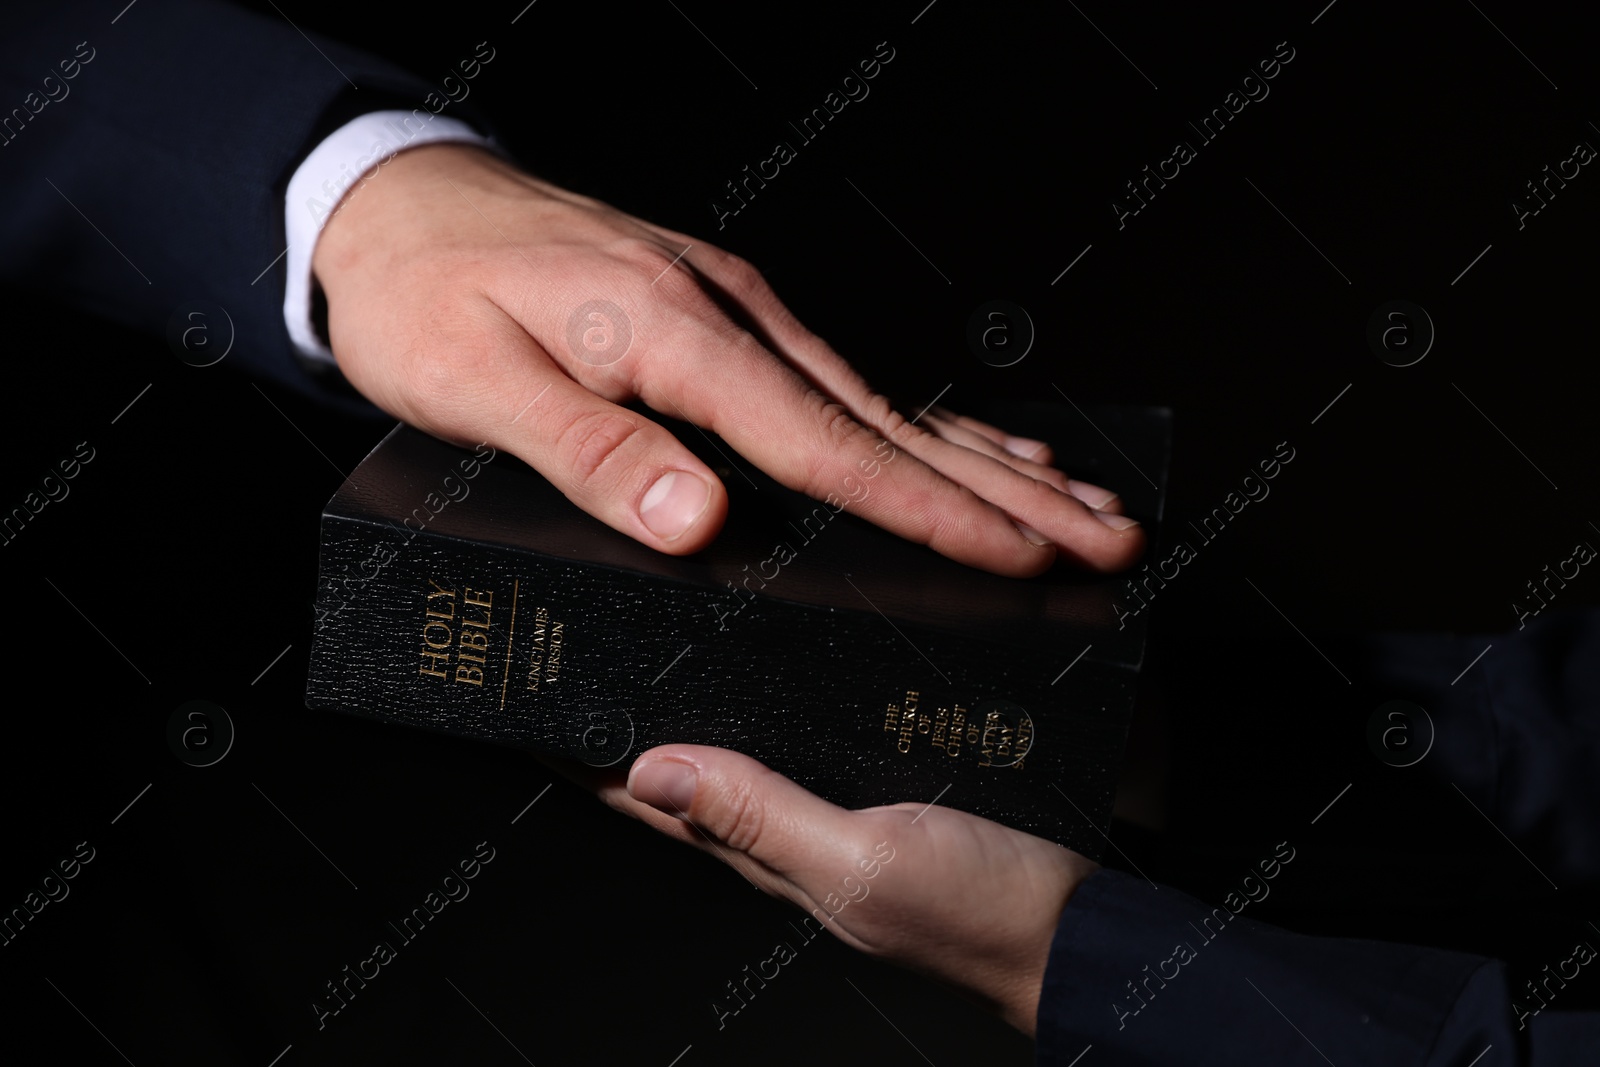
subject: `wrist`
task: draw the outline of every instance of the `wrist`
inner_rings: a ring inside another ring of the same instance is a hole
[[[405,217],[399,209],[424,174],[441,173],[440,160],[464,154],[487,156],[486,150],[456,143],[434,143],[403,149],[394,155],[371,166],[355,181],[332,208],[317,239],[311,261],[313,281],[326,289],[329,276],[352,264],[362,252],[372,247],[371,234],[382,231],[384,218]]]
[[[996,1000],[999,1013],[1003,1020],[1031,1038],[1036,1034],[1038,1007],[1055,937],[1066,909],[1079,885],[1100,869],[1100,865],[1079,854],[1062,848],[1060,858],[1060,892],[1046,897],[1054,902],[1039,910],[1032,932],[1019,952],[1015,965],[1002,977],[1000,994]]]
[[[493,144],[470,126],[454,118],[431,117],[420,126],[412,113],[395,110],[364,111],[346,119],[352,105],[350,101],[340,110],[330,112],[319,128],[320,139],[291,174],[285,190],[284,217],[287,262],[283,317],[292,344],[302,357],[314,363],[332,363],[334,358],[316,324],[317,302],[314,291],[319,280],[313,266],[327,226],[349,231],[344,214],[366,198],[359,194],[385,170],[398,153],[446,143]],[[337,121],[338,125],[324,135],[320,131]]]

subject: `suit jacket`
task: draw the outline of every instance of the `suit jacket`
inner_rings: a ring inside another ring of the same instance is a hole
[[[182,301],[206,301],[223,307],[233,322],[236,343],[227,357],[255,375],[355,412],[375,410],[341,383],[334,368],[305,365],[289,341],[283,318],[285,274],[284,194],[289,177],[313,146],[349,118],[372,110],[420,108],[440,88],[375,56],[318,37],[314,44],[288,22],[208,0],[168,0],[132,7],[111,23],[103,5],[58,3],[31,10],[0,35],[0,275],[11,285],[34,288],[140,330],[162,333]],[[449,114],[474,118],[466,104]]]

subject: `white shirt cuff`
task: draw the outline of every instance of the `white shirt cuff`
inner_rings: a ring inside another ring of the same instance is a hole
[[[377,111],[354,118],[321,141],[295,170],[288,184],[285,202],[287,277],[283,315],[291,341],[304,358],[334,364],[333,353],[317,334],[312,321],[313,252],[326,221],[336,213],[343,197],[372,167],[384,165],[403,149],[439,142],[466,142],[493,148],[493,142],[462,121],[419,109],[412,111]]]

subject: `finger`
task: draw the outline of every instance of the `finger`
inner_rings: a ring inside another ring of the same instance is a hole
[[[727,509],[726,491],[712,471],[661,425],[604,399],[566,375],[516,321],[491,304],[473,314],[433,324],[427,349],[411,353],[410,383],[392,396],[399,416],[422,429],[453,439],[485,442],[525,460],[583,510],[646,545],[671,554],[687,554],[704,548],[721,528]]]
[[[749,310],[796,371],[845,409],[830,416],[848,415],[921,462],[893,472],[902,482],[925,465],[1000,509],[1022,529],[1026,543],[1037,547],[1041,541],[1056,545],[1072,562],[1096,571],[1115,571],[1131,565],[1143,551],[1144,537],[1134,520],[1089,508],[1073,496],[1011,469],[1007,464],[942,439],[907,422],[822,340],[809,332],[781,302],[749,263],[707,245],[693,265]],[[922,541],[945,554],[1002,573],[1027,576],[1043,569],[1014,548],[1004,549],[990,519],[977,519],[980,509],[942,493],[940,501],[960,508],[946,515],[941,540],[952,548],[949,552],[931,539]],[[908,531],[890,523],[908,518],[905,511],[881,519],[864,499],[860,514],[913,540],[932,535],[933,516],[925,513]],[[925,508],[932,502],[925,495],[888,493],[885,504]],[[974,546],[948,527],[962,528],[975,521],[988,543]],[[805,487],[814,496],[822,496],[814,487]]]
[[[1054,466],[1054,452],[1046,442],[1009,434],[998,428],[974,418],[952,412],[936,404],[929,412],[973,432],[998,445],[1012,455],[1044,465]]]
[[[713,430],[778,481],[823,502],[817,509],[823,521],[846,509],[896,534],[964,563],[1014,577],[1032,576],[1048,568],[1056,555],[1051,538],[1026,531],[1004,511],[857,422],[847,408],[811,386],[747,334],[729,339],[700,326],[676,346],[686,363],[700,368],[658,388],[645,387],[640,393],[656,410],[675,411],[690,421]],[[1014,475],[1044,492],[1062,496],[1050,486]],[[970,452],[985,463],[1000,464]]]
[[[633,219],[630,215],[630,221],[659,236],[670,246],[683,251],[686,269],[694,270],[724,293],[738,309],[750,315],[759,337],[771,325],[779,326],[782,333],[785,322],[772,322],[772,318],[793,317],[752,265],[714,245],[647,220]],[[1049,468],[1054,460],[1053,451],[1046,442],[1010,434],[988,423],[934,405],[928,411],[998,446],[1001,452]],[[788,347],[774,335],[762,339],[782,347]],[[805,339],[816,339],[795,321]]]
[[[988,437],[979,434],[953,421],[936,415],[931,410],[920,414],[917,423],[945,440],[1001,461],[1019,472],[1048,483],[1063,492],[1070,492],[1066,475],[1055,468],[1016,456]]]
[[[563,307],[579,306],[593,291],[569,293],[569,300],[530,302],[517,315],[574,378],[598,393],[636,395],[654,410],[721,434],[730,446],[784,485],[827,503],[818,509],[827,520],[846,508],[898,535],[970,565],[1013,576],[1037,575],[1053,562],[1056,550],[1047,536],[1030,541],[1006,513],[896,449],[830,397],[814,388],[792,367],[727,317],[677,255],[648,242],[631,240],[610,248],[612,276],[623,279],[608,292],[629,325],[630,345],[623,358],[602,366],[592,364],[571,340]]]
[[[928,413],[919,418],[919,422],[946,440],[989,456],[1006,464],[1020,473],[1044,482],[1079,499],[1093,509],[1119,514],[1124,512],[1118,494],[1095,484],[1070,478],[1055,468],[1021,458],[1006,450],[989,438],[953,421]]]
[[[908,445],[933,468],[954,482],[979,488],[979,492],[1032,534],[1041,534],[1054,542],[1064,558],[1095,571],[1112,571],[1129,565],[1143,551],[1143,540],[1137,520],[1091,508],[1081,500],[980,453],[939,439],[929,442],[924,438]]]

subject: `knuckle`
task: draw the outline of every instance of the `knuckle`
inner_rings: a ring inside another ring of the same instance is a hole
[[[684,269],[682,262],[660,275],[651,288],[652,295],[665,306],[682,315],[696,319],[725,318],[710,296],[705,292],[697,278]]]
[[[764,278],[760,272],[754,265],[744,258],[732,253],[723,253],[719,261],[720,267],[727,281],[728,286],[736,295],[747,296],[766,292],[768,288]]]
[[[741,304],[758,313],[781,330],[799,333],[818,342],[821,338],[814,338],[795,315],[783,302],[759,270],[752,263],[737,255],[720,251],[713,261],[716,269],[716,279],[721,288]]]
[[[807,398],[816,408],[815,421],[819,428],[817,446],[807,454],[802,474],[802,489],[810,495],[820,499],[831,493],[841,493],[840,472],[853,470],[854,461],[845,458],[864,448],[869,449],[876,435],[857,421],[849,409],[814,390]]]
[[[863,414],[868,424],[876,429],[883,439],[898,449],[910,451],[920,444],[936,436],[930,430],[914,424],[897,410],[887,397],[873,392],[865,402]]]
[[[566,454],[569,473],[576,488],[586,491],[601,479],[615,457],[643,429],[640,423],[621,414],[607,411],[580,413],[564,426],[561,437]]]
[[[623,262],[653,278],[673,261],[674,254],[667,252],[656,240],[640,236],[627,236],[616,239],[610,246],[610,252]]]
[[[813,399],[820,404],[821,421],[826,442],[834,449],[841,449],[860,439],[863,435],[869,432],[856,420],[852,412],[842,404],[825,398],[819,393],[813,393]]]
[[[755,849],[762,836],[766,818],[766,809],[751,782],[743,778],[731,783],[724,797],[718,816],[718,826],[714,828],[729,847],[740,852],[749,852]]]
[[[650,239],[641,237],[626,237],[612,245],[612,251],[624,265],[630,277],[630,284],[642,285],[652,298],[678,310],[692,313],[698,316],[710,311],[714,306],[681,250],[670,250]]]
[[[675,311],[699,319],[714,317],[723,317],[716,305],[688,264],[681,260],[670,267],[665,264],[650,276],[653,280],[649,285],[649,292],[653,299]]]
[[[1016,505],[1018,509],[1040,514],[1047,514],[1062,507],[1064,496],[1066,505],[1079,507],[1087,514],[1088,506],[1070,494],[1044,480],[1025,473],[1004,472],[1012,484],[1016,485],[1021,496],[1021,503]]]

